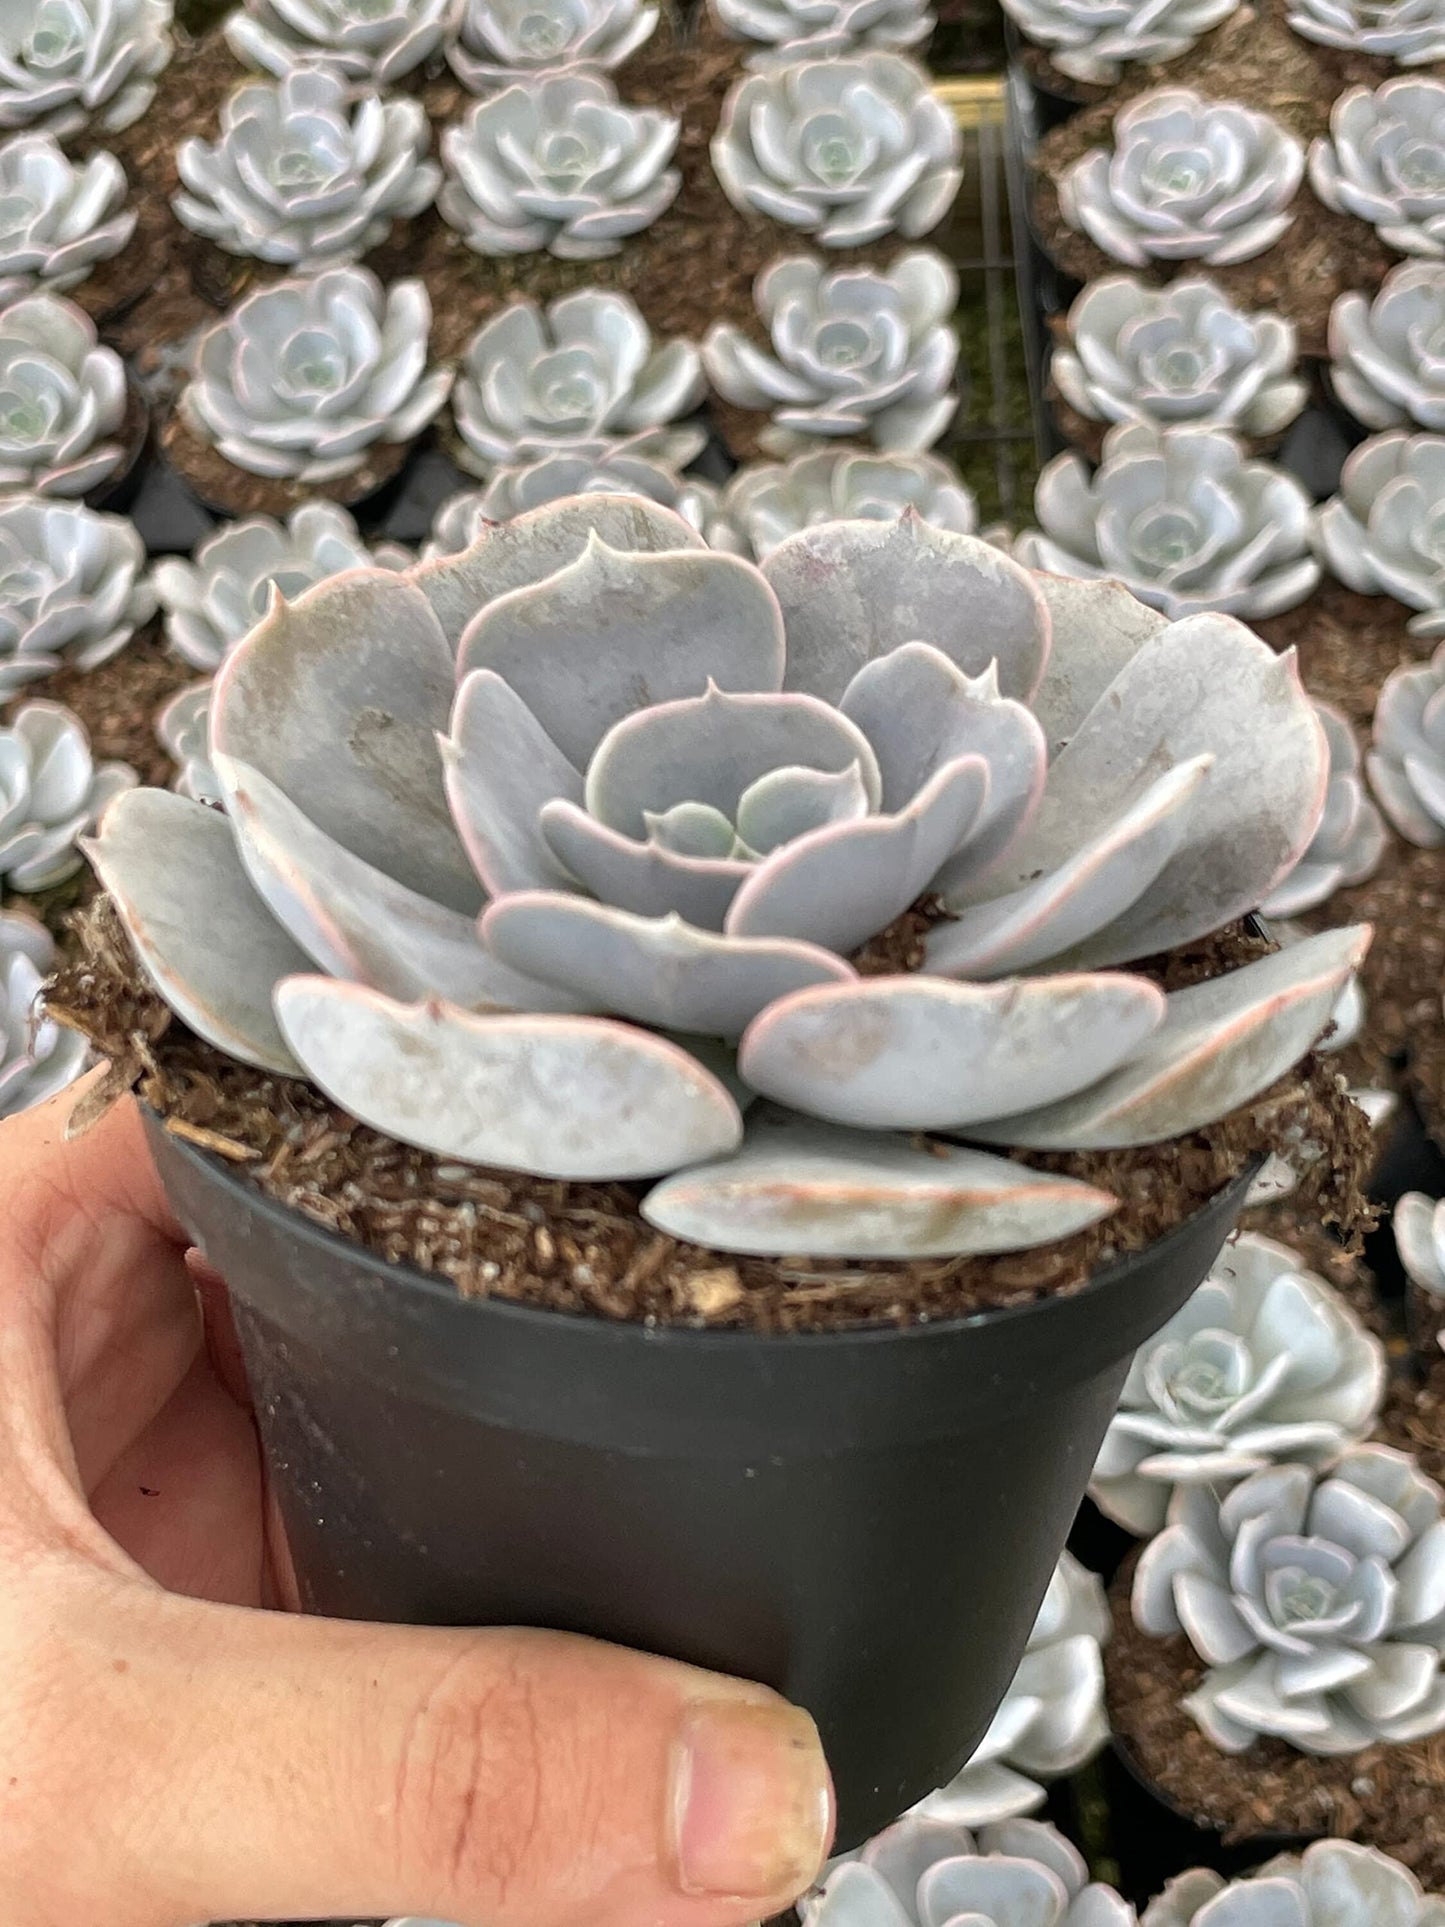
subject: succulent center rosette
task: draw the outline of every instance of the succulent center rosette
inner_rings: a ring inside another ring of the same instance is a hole
[[[1046,582],[982,542],[919,521],[825,523],[783,541],[760,567],[707,549],[683,519],[644,499],[592,494],[483,529],[470,549],[399,574],[356,570],[273,607],[227,660],[215,684],[210,749],[227,816],[156,790],[111,810],[92,851],[151,977],[192,1029],[245,1062],[310,1078],[357,1118],[438,1154],[563,1178],[662,1178],[642,1207],[663,1230],[734,1249],[867,1256],[1012,1248],[1072,1232],[1115,1207],[1107,1192],[976,1149],[921,1149],[908,1134],[931,1130],[990,1144],[1079,1149],[1146,1144],[1200,1127],[1271,1085],[1319,1035],[1362,950],[1362,932],[1333,932],[1171,997],[1116,966],[1210,933],[1259,901],[1311,841],[1324,799],[1327,746],[1294,667],[1228,617],[1165,623],[1113,585]],[[867,974],[853,960],[926,898],[920,969]]]

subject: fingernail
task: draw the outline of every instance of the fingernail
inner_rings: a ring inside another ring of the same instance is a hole
[[[804,1891],[823,1866],[832,1830],[832,1787],[816,1728],[809,1715],[779,1699],[748,1702],[714,1700],[697,1702],[687,1710],[674,1755],[671,1786],[672,1841],[677,1884],[684,1893],[786,1903]]]

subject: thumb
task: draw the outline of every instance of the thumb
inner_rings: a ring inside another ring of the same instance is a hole
[[[106,1894],[150,1894],[135,1927],[185,1920],[422,1915],[483,1927],[725,1927],[780,1911],[814,1880],[828,1848],[832,1823],[831,1786],[812,1719],[766,1689],[579,1638],[537,1631],[400,1629],[202,1605],[119,1584],[102,1618],[104,1699],[91,1729],[113,1753],[104,1797],[122,1808],[105,1832],[143,1848],[119,1882],[112,1859]]]

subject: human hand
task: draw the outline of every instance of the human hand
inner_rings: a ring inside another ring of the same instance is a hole
[[[726,1927],[780,1910],[810,1883],[827,1849],[832,1798],[813,1722],[767,1690],[589,1641],[531,1630],[427,1631],[304,1618],[272,1608],[290,1597],[284,1548],[268,1514],[253,1424],[226,1340],[198,1309],[196,1272],[146,1153],[138,1111],[127,1100],[73,1144],[63,1140],[73,1092],[0,1126],[0,1916],[7,1927],[177,1927],[211,1919],[423,1915],[489,1927]]]

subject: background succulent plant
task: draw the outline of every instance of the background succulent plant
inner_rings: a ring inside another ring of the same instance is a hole
[[[792,256],[775,260],[757,279],[754,303],[769,332],[773,354],[760,350],[743,330],[729,323],[715,323],[703,344],[703,361],[713,387],[727,400],[742,408],[768,412],[772,419],[759,441],[771,453],[788,455],[826,437],[873,441],[882,450],[914,454],[932,446],[945,431],[959,404],[954,382],[960,342],[949,321],[958,303],[958,279],[945,258],[934,250],[916,250],[897,258],[886,272],[859,269],[828,271],[812,256]]]
[[[1411,842],[1427,848],[1445,844],[1445,645],[1443,641],[1428,665],[1402,665],[1387,678],[1378,697],[1373,722],[1373,743],[1366,760],[1370,781],[1392,824]]]
[[[1273,1735],[1308,1753],[1332,1754],[1427,1736],[1445,1725],[1445,1526],[1440,1493],[1409,1457],[1384,1446],[1355,1447],[1323,1471],[1301,1464],[1276,1465],[1253,1475],[1222,1498],[1205,1486],[1181,1487],[1171,1502],[1168,1526],[1142,1550],[1134,1582],[1133,1613],[1142,1630],[1160,1636],[1184,1631],[1209,1670],[1184,1705],[1211,1740],[1225,1752],[1241,1752],[1261,1735]]]
[[[244,7],[229,14],[223,30],[232,52],[246,64],[280,77],[296,67],[323,63],[350,78],[389,87],[437,53],[452,29],[456,0],[245,0]]]
[[[1365,790],[1360,749],[1348,719],[1332,705],[1317,701],[1315,707],[1329,746],[1330,768],[1326,805],[1317,834],[1295,868],[1259,907],[1264,915],[1274,918],[1296,918],[1326,902],[1337,889],[1357,886],[1374,873],[1386,848],[1387,834],[1381,817]]]
[[[787,61],[871,49],[909,49],[927,38],[934,25],[934,15],[922,0],[709,0],[709,11],[716,25],[726,34],[757,49],[748,64],[761,67],[779,59]]]
[[[1384,1396],[1386,1369],[1384,1349],[1331,1286],[1305,1269],[1294,1250],[1248,1233],[1228,1243],[1205,1282],[1136,1357],[1093,1474],[1089,1493],[1104,1512],[1137,1536],[1148,1537],[1163,1527],[1172,1495],[1179,1486],[1209,1486],[1216,1502],[1230,1485],[1283,1460],[1323,1465],[1369,1432]]]
[[[1314,543],[1331,572],[1349,587],[1363,594],[1388,594],[1417,612],[1407,627],[1413,636],[1445,636],[1445,436],[1392,431],[1367,440],[1354,450],[1343,465],[1339,493],[1317,511],[1314,521]]]
[[[437,201],[442,217],[481,255],[507,255],[545,250],[564,259],[598,259],[617,253],[622,239],[650,227],[671,204],[680,188],[680,173],[669,166],[681,128],[675,118],[659,111],[622,105],[611,82],[585,72],[527,79],[475,105],[460,125],[448,128],[441,141],[447,177]]]
[[[714,170],[734,205],[813,234],[823,246],[861,246],[894,231],[916,239],[936,226],[953,202],[960,182],[960,135],[950,113],[932,93],[928,73],[914,61],[898,54],[872,52],[830,59],[790,61],[737,82],[727,98],[711,150]]]
[[[1375,90],[1360,85],[1341,94],[1332,108],[1329,135],[1316,138],[1309,152],[1310,186],[1325,206],[1371,223],[1388,246],[1406,255],[1445,256],[1445,81],[1409,76],[1388,80]]]
[[[55,944],[40,919],[22,911],[0,911],[0,1119],[12,1116],[60,1092],[80,1074],[87,1060],[87,1044],[79,1034],[61,1029],[45,1015],[41,986],[55,963]]]
[[[1300,141],[1268,115],[1235,102],[1211,100],[1189,89],[1162,87],[1137,97],[1115,115],[1113,149],[1094,148],[1070,166],[1057,183],[1063,219],[1116,260],[1141,268],[1153,260],[1199,260],[1219,267],[1253,258],[1278,241],[1295,218],[1289,209],[1303,178],[1305,155]]]
[[[1406,1192],[1396,1202],[1391,1215],[1392,1230],[1401,1262],[1412,1283],[1433,1298],[1445,1299],[1445,1201],[1433,1199],[1420,1192]]]
[[[116,352],[99,344],[95,325],[84,312],[62,297],[44,294],[25,298],[0,311],[0,489],[29,489],[45,495],[79,496],[99,487],[123,465],[127,451],[114,437],[121,426],[127,404],[124,366]]]
[[[155,596],[145,576],[146,551],[139,535],[129,520],[69,503],[35,497],[0,499],[0,701],[27,683],[65,666],[87,670],[115,655],[155,610]]]
[[[399,281],[386,290],[369,270],[341,267],[257,290],[200,338],[191,379],[179,399],[188,426],[234,464],[255,473],[320,484],[358,469],[374,444],[410,442],[444,403],[453,379],[448,371],[426,368],[431,305],[422,281]]]
[[[1287,18],[1291,28],[1302,37],[1328,46],[1387,59],[1405,68],[1445,59],[1445,9],[1439,0],[1294,0]]]
[[[640,498],[591,495],[542,508],[406,575],[353,571],[274,606],[227,659],[217,683],[210,742],[227,818],[150,790],[111,809],[93,853],[149,972],[191,1027],[243,1060],[308,1075],[354,1114],[396,1137],[467,1159],[568,1178],[664,1176],[642,1207],[662,1230],[737,1250],[876,1256],[1039,1243],[1107,1213],[1111,1195],[982,1151],[919,1151],[906,1134],[947,1127],[976,1141],[1045,1149],[1152,1143],[1196,1127],[1267,1088],[1321,1032],[1364,947],[1361,931],[1332,932],[1172,996],[1110,967],[1215,929],[1263,896],[1314,835],[1324,791],[1327,749],[1294,665],[1226,617],[1160,624],[1113,585],[1043,584],[990,546],[910,519],[806,529],[754,566],[706,549],[686,521]],[[860,978],[846,959],[929,890],[946,905],[917,975]],[[741,1084],[783,1109],[757,1107],[746,1136],[734,1096],[676,1035],[736,1042]],[[1064,973],[1010,980],[1055,959]]]
[[[296,70],[276,82],[252,82],[237,89],[222,106],[220,136],[214,143],[191,137],[177,151],[177,167],[184,189],[171,203],[181,222],[231,252],[302,270],[351,262],[384,240],[394,220],[412,218],[433,201],[442,174],[425,156],[430,138],[428,118],[418,100],[354,93],[346,79],[326,70]]]
[[[1241,0],[1123,0],[1015,0],[1005,0],[1005,9],[1027,38],[1048,51],[1054,67],[1073,78],[1087,83],[1110,84],[1120,79],[1127,64],[1158,63],[1174,59],[1188,51],[1199,37],[1230,17]]]
[[[93,764],[87,734],[79,719],[59,704],[39,700],[22,704],[0,731],[0,878],[10,890],[33,893],[64,881],[83,866],[76,840],[93,827],[106,804],[137,781],[135,772],[122,762]]]
[[[245,633],[265,614],[273,586],[290,600],[317,582],[348,569],[369,566],[400,569],[412,563],[412,555],[398,544],[381,544],[369,550],[349,512],[330,502],[309,502],[294,510],[284,524],[262,515],[224,525],[199,542],[192,561],[169,556],[157,563],[151,580],[165,615],[166,635],[171,651],[199,670],[213,671]]]
[[[1445,264],[1444,260],[1405,262],[1390,272],[1372,303],[1361,291],[1347,291],[1334,302],[1328,327],[1332,386],[1340,402],[1367,428],[1382,429],[1408,424],[1436,431],[1445,429]]]
[[[495,470],[484,488],[463,491],[442,503],[434,518],[421,559],[460,553],[480,537],[486,524],[504,522],[564,498],[586,494],[634,494],[675,510],[710,541],[717,516],[717,490],[710,484],[680,477],[674,470],[630,453],[606,455],[595,462],[580,456],[557,455],[529,464]]]
[[[1297,338],[1294,326],[1273,312],[1242,313],[1207,279],[1187,279],[1158,288],[1122,274],[1088,284],[1068,314],[1066,344],[1053,348],[1049,371],[1063,399],[1084,417],[1109,423],[1137,420],[1163,425],[1192,423],[1261,438],[1279,434],[1298,416],[1308,395],[1307,384],[1297,376]]]
[[[464,85],[473,93],[484,94],[505,87],[521,73],[547,73],[580,66],[608,71],[618,68],[652,36],[659,19],[659,7],[636,0],[467,0],[461,15],[457,37],[448,44],[447,58]]]
[[[636,455],[675,468],[694,460],[706,442],[706,430],[677,420],[698,407],[706,388],[697,348],[680,338],[656,347],[643,316],[627,296],[598,289],[586,289],[553,301],[544,312],[531,300],[514,301],[482,326],[467,347],[452,403],[466,467],[477,473],[561,454],[596,462],[618,454]]]
[[[1437,1927],[1442,1908],[1439,1898],[1425,1895],[1414,1875],[1398,1861],[1370,1847],[1341,1839],[1315,1841],[1301,1856],[1279,1855],[1249,1877],[1229,1883],[1213,1869],[1195,1868],[1173,1878],[1144,1911],[1144,1927],[1224,1927],[1224,1922],[1238,1922],[1241,1927],[1263,1927],[1285,1914],[1300,1927],[1370,1927],[1387,1919],[1399,1927]]]
[[[209,760],[209,728],[213,683],[209,678],[186,686],[163,704],[155,719],[157,740],[177,767],[170,786],[181,796],[206,804],[221,804],[224,795]]]
[[[1019,535],[1014,552],[1029,566],[1078,577],[1117,577],[1141,599],[1174,618],[1209,609],[1257,620],[1296,607],[1319,581],[1320,566],[1309,551],[1312,501],[1298,482],[1281,468],[1247,459],[1239,442],[1222,431],[1191,427],[1160,430],[1132,422],[1112,429],[1104,440],[1102,461],[1092,475],[1083,457],[1069,452],[1053,460],[1040,475],[1033,503],[1040,528]]]
[[[128,187],[123,169],[114,156],[101,150],[80,163],[71,162],[49,134],[19,134],[0,141],[0,304],[43,289],[57,293],[79,285],[98,262],[120,253],[135,229],[137,213],[123,209]]]
[[[712,544],[761,560],[786,539],[804,529],[830,521],[856,519],[892,522],[911,509],[932,526],[971,535],[977,527],[977,505],[951,464],[933,455],[885,455],[827,447],[784,463],[752,464],[740,469],[722,490],[709,539]]]
[[[0,21],[0,127],[43,127],[61,137],[79,132],[90,120],[105,131],[117,131],[138,120],[155,94],[155,78],[171,59],[171,0],[10,0]]]

